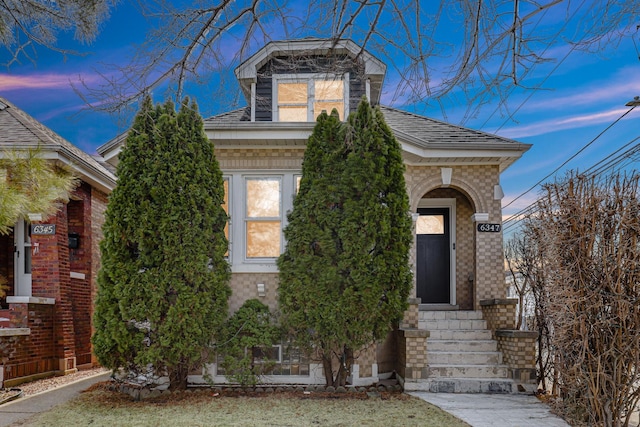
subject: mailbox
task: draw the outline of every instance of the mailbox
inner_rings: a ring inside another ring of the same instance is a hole
[[[68,247],[71,249],[77,249],[79,246],[80,241],[80,237],[78,233],[69,233],[68,236]]]

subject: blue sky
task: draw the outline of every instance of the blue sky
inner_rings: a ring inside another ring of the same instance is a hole
[[[558,42],[546,53],[556,60],[534,68],[523,83],[537,84],[544,82],[541,89],[535,91],[520,89],[513,90],[508,100],[511,117],[505,116],[497,101],[482,105],[477,115],[465,122],[465,126],[532,144],[533,148],[501,176],[504,193],[503,207],[562,164],[629,109],[624,104],[640,94],[640,31],[635,36],[622,39],[619,44],[596,54],[572,50],[571,45]],[[34,64],[27,61],[0,70],[0,94],[68,140],[89,153],[126,129],[128,124],[126,119],[86,110],[81,99],[73,92],[70,82],[78,83],[80,78],[90,86],[100,83],[96,71],[107,72],[106,64],[124,64],[134,51],[134,45],[143,42],[147,23],[136,11],[126,4],[120,4],[104,24],[96,41],[89,46],[73,45],[75,49],[84,52],[85,56],[63,56],[58,53],[38,49]],[[562,169],[558,176],[568,169],[584,170],[640,135],[640,108],[636,108]],[[453,96],[446,105],[446,118],[438,106],[403,105],[401,100],[395,100],[392,106],[412,110],[434,118],[458,124],[464,115],[467,106],[458,106]],[[189,94],[196,98],[204,117],[231,109],[210,96],[213,88],[205,86],[192,86]],[[535,200],[539,192],[533,191],[516,201],[503,212],[508,215],[528,205]],[[398,77],[390,70],[387,75],[383,102],[389,104],[393,96],[391,88]],[[6,62],[4,51],[0,51],[0,63]],[[69,43],[69,39],[61,36],[60,43]],[[629,166],[637,169],[638,162]]]

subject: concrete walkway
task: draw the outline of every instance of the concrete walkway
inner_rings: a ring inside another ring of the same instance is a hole
[[[6,427],[35,415],[49,410],[55,406],[65,402],[75,397],[95,383],[108,380],[111,372],[107,372],[91,377],[82,379],[64,386],[15,400],[0,406],[0,427]]]
[[[473,427],[527,427],[534,426],[557,427],[570,427],[565,421],[551,413],[548,406],[538,400],[535,396],[529,395],[507,394],[461,394],[418,392],[409,392],[408,394],[418,397],[450,413],[468,423]]]

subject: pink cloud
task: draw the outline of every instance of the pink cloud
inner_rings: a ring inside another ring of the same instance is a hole
[[[15,75],[0,73],[0,91],[6,91],[32,89],[70,89],[70,81],[77,81],[80,77],[76,74],[53,74],[49,73],[45,74]],[[87,78],[83,78],[86,82]]]
[[[616,109],[594,113],[590,113],[563,118],[554,119],[539,121],[527,126],[517,126],[503,129],[499,133],[501,136],[509,138],[520,138],[539,135],[567,129],[579,128],[589,125],[610,122],[616,119],[626,112],[629,108],[623,109]]]

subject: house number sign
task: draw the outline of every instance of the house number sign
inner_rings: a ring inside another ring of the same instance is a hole
[[[500,232],[501,230],[501,224],[500,224],[481,223],[483,224],[478,224],[477,227],[478,232]]]
[[[31,234],[34,235],[55,235],[56,231],[56,225],[54,224],[32,224],[31,227]]]

